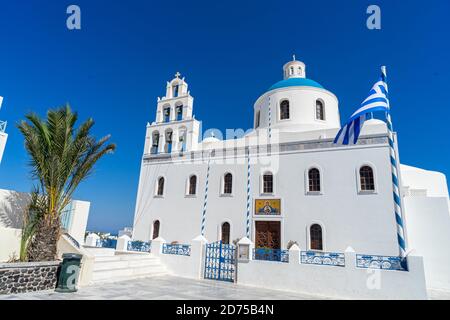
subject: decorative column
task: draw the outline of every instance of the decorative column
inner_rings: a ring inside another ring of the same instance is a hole
[[[210,152],[209,155],[207,168],[207,172],[205,186],[205,192],[203,208],[202,214],[201,225],[201,236],[203,236],[204,238],[205,232],[206,216],[207,208],[208,192],[208,188],[210,172],[210,168],[211,154],[213,152]]]
[[[247,164],[248,162],[247,169],[247,201],[246,222],[246,236],[249,240],[250,238],[250,223],[251,195],[251,175],[250,154],[250,148],[248,148],[247,151]]]

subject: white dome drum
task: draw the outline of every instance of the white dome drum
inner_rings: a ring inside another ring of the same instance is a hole
[[[338,99],[334,94],[324,88],[318,83],[306,77],[304,62],[294,60],[284,65],[283,71],[284,79],[275,84],[264,94],[257,100],[254,106],[254,128],[269,128],[278,129],[289,132],[300,132],[329,129],[340,129],[340,121]]]

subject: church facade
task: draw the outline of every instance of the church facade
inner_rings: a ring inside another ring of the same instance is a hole
[[[358,144],[349,146],[335,145],[333,141],[341,126],[338,97],[317,82],[307,78],[305,64],[294,59],[283,66],[283,78],[256,100],[253,110],[254,119],[253,128],[241,137],[221,140],[213,136],[201,139],[201,124],[193,115],[193,98],[184,79],[179,74],[167,84],[165,97],[158,98],[155,121],[147,125],[134,220],[133,239],[147,241],[162,237],[169,243],[187,243],[201,234],[210,242],[234,243],[247,236],[256,248],[287,249],[295,243],[304,251],[343,252],[350,247],[360,254],[399,256],[399,249],[394,211],[392,178],[387,127],[383,121],[373,119],[366,122]],[[440,262],[426,256],[450,244],[450,217],[446,179],[442,174],[400,165],[399,177],[402,187],[406,242],[422,248],[426,270],[433,270],[450,261],[450,256],[439,257]],[[434,279],[437,287],[450,287],[450,280],[447,275]],[[439,246],[433,238],[433,222],[441,225]],[[438,213],[440,218],[422,216],[423,207]],[[426,204],[417,204],[417,197],[426,199]],[[421,227],[428,220],[427,229]]]

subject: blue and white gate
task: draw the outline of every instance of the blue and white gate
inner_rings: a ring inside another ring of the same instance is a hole
[[[206,245],[206,250],[205,267],[204,278],[209,279],[222,281],[235,282],[236,266],[236,246],[229,244],[223,244],[222,241],[219,241],[214,243]]]

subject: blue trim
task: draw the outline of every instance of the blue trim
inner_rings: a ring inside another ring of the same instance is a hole
[[[190,245],[178,244],[163,244],[162,253],[165,254],[175,255],[190,256],[191,252],[191,247]]]
[[[273,85],[269,88],[269,91],[282,88],[289,87],[299,86],[306,87],[312,87],[324,89],[324,87],[315,81],[310,79],[304,78],[289,78],[291,79],[286,79],[278,82]]]
[[[273,261],[287,263],[289,262],[289,251],[287,250],[276,249],[266,248],[255,248],[253,252],[253,260]]]
[[[366,255],[356,255],[356,266],[359,268],[380,269],[385,270],[404,271],[408,271],[407,266],[406,258],[395,256]]]
[[[342,253],[317,252],[314,251],[302,251],[300,255],[300,263],[303,264],[319,265],[332,266],[345,267],[345,255]]]
[[[147,242],[139,241],[129,241],[127,244],[127,249],[128,251],[143,252],[151,252],[151,241]]]
[[[117,249],[116,248],[117,244],[117,240],[115,239],[98,239],[96,243],[96,247],[107,248]]]

